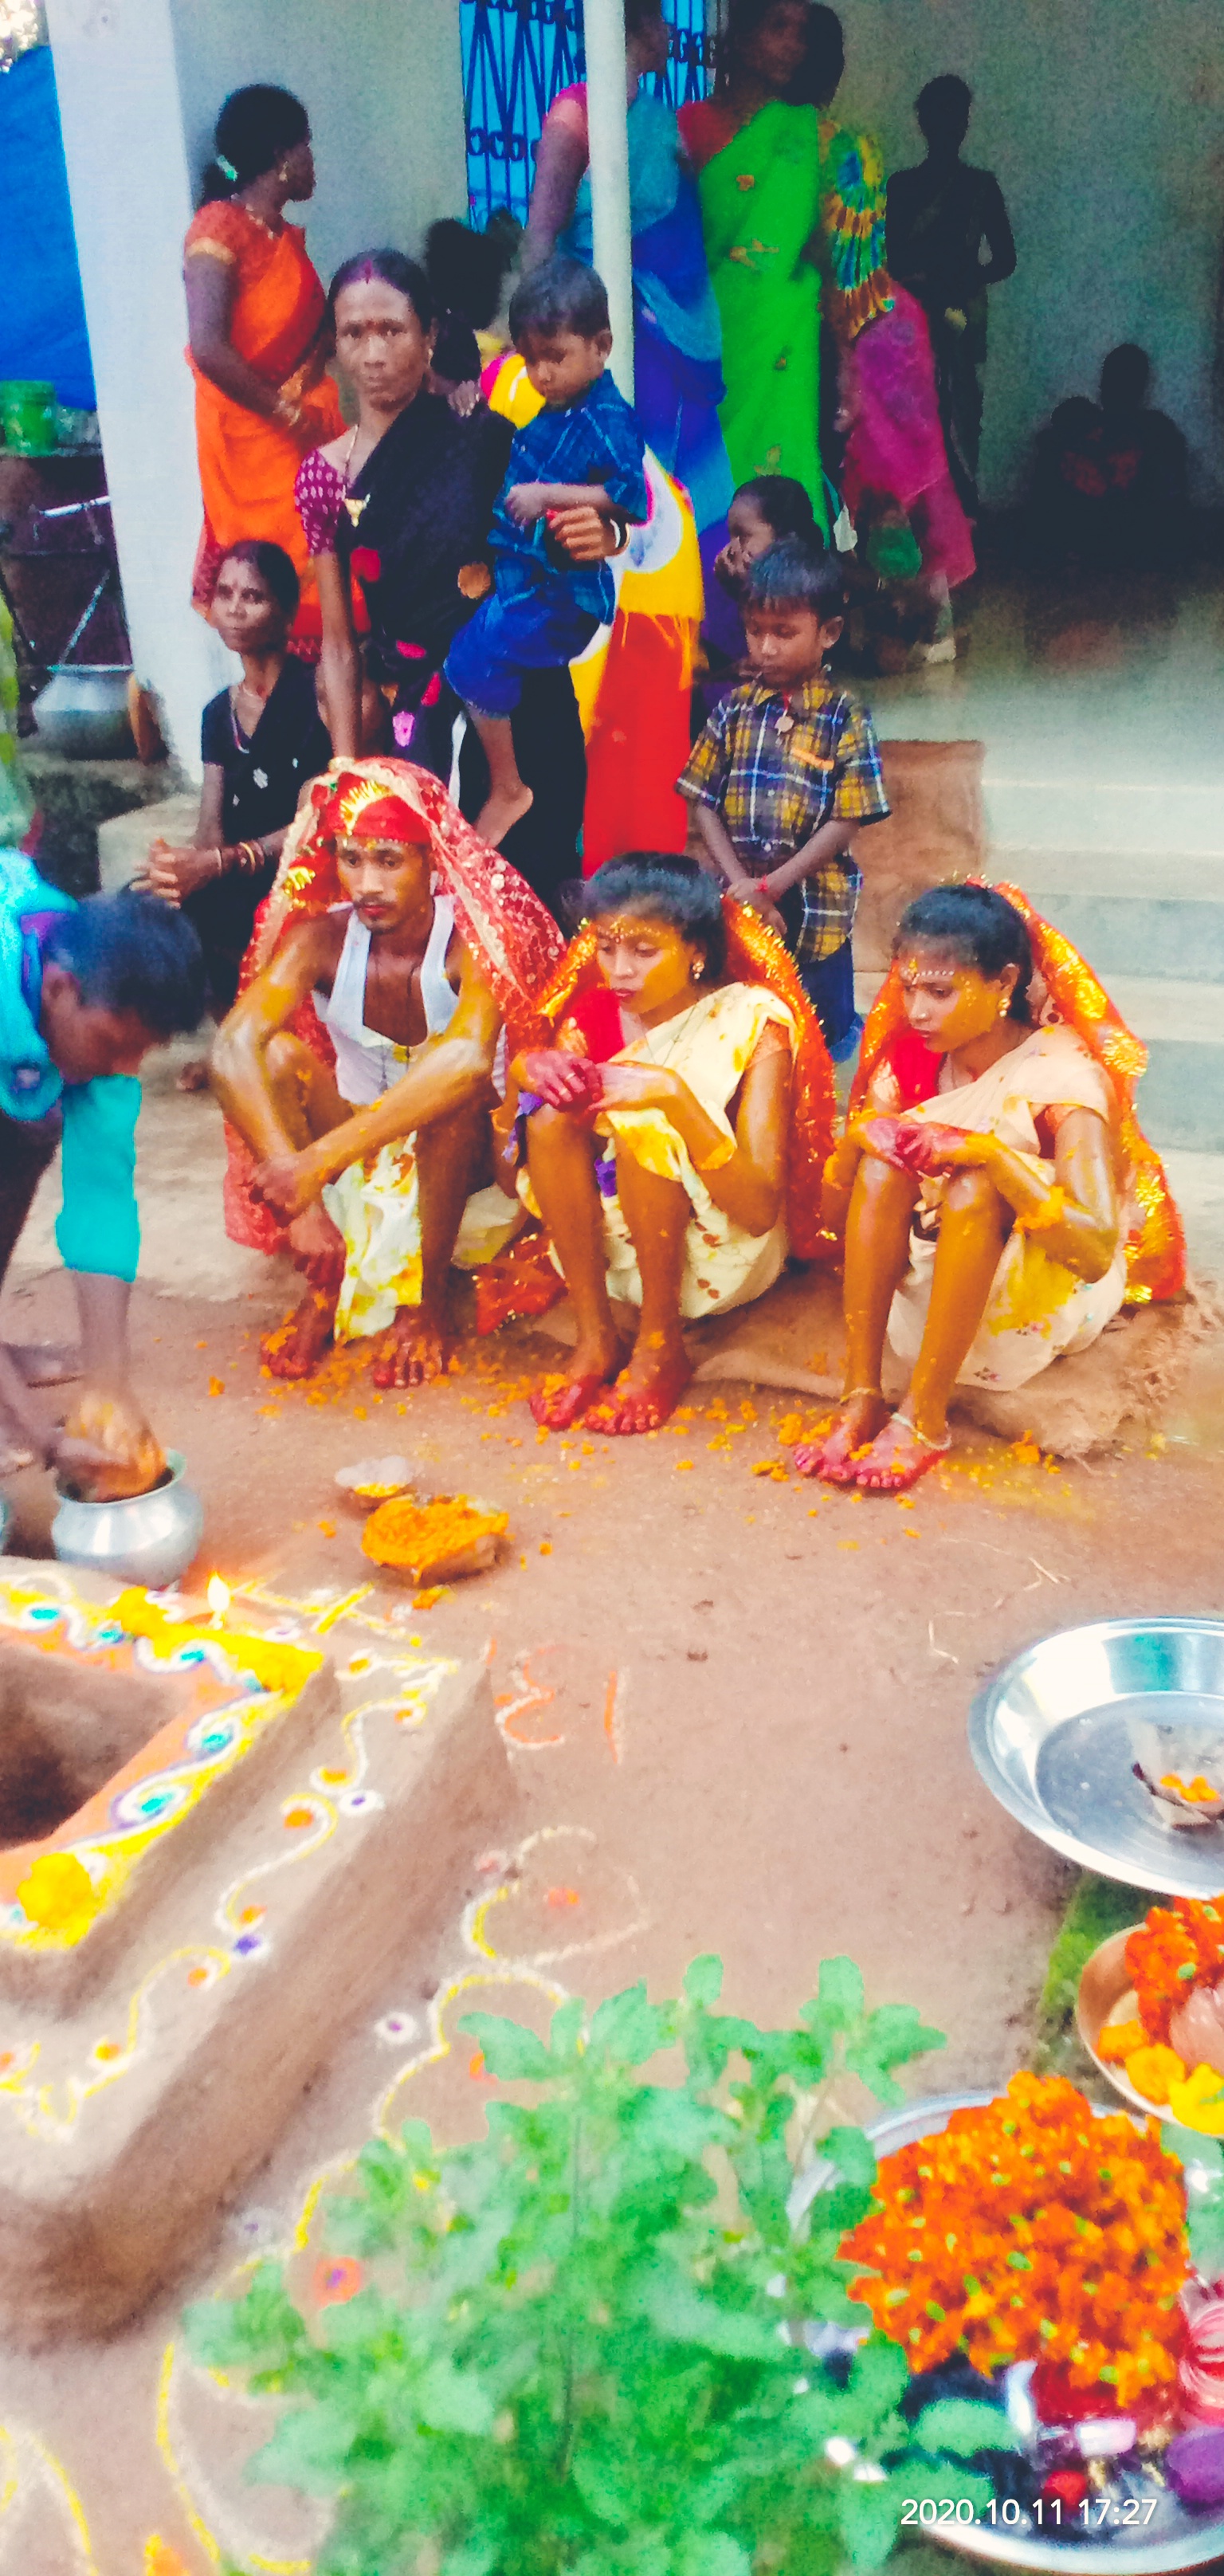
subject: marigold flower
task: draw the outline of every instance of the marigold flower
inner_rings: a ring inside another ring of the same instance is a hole
[[[1075,2390],[1103,2386],[1123,2410],[1144,2390],[1173,2385],[1183,2322],[1177,2296],[1188,2271],[1183,2173],[1152,2132],[1141,2136],[1124,2115],[1098,2119],[1069,2081],[1020,2072],[995,2103],[954,2113],[945,2131],[882,2160],[871,2210],[843,2244],[847,2259],[872,2267],[851,2285],[881,2330],[903,2345],[915,2372],[933,2368],[959,2349],[985,2374],[1017,2359],[1037,2358],[1060,2371]]]
[[[1135,1987],[1139,2016],[1150,2039],[1167,2044],[1172,2014],[1196,1985],[1214,1986],[1224,1974],[1224,1896],[1217,1903],[1176,1897],[1170,1907],[1152,1907],[1142,1925],[1132,1932],[1126,1944],[1125,1965]]]

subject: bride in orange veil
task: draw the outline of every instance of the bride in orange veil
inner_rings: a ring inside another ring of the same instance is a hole
[[[1018,1389],[1060,1356],[1086,1349],[1123,1305],[1176,1297],[1185,1282],[1184,1237],[1159,1158],[1137,1124],[1133,1094],[1147,1056],[1072,943],[1037,915],[1017,888],[974,883],[933,887],[908,906],[895,939],[893,964],[867,1023],[846,1132],[827,1168],[822,1217],[831,1239],[845,1227],[846,1391],[829,1435],[795,1454],[800,1471],[868,1492],[903,1492],[948,1449],[947,1405],[958,1383]],[[911,1372],[906,1400],[892,1417],[879,1385],[885,1339]]]

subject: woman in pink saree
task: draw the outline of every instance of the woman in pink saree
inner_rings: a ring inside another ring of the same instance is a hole
[[[886,264],[886,176],[880,148],[873,135],[838,125],[830,106],[843,73],[844,47],[840,20],[832,8],[813,6],[808,13],[806,61],[794,94],[819,109],[820,187],[819,244],[826,314],[839,346],[839,416],[847,439],[841,477],[844,500],[858,528],[863,551],[885,574],[904,565],[904,521],[910,525],[908,572],[920,575],[951,638],[950,593],[976,570],[971,531],[952,482],[940,419],[933,353],[926,316],[917,301],[890,276]],[[889,536],[878,552],[875,539],[884,526]]]

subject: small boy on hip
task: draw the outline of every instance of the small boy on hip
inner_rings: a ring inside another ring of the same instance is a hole
[[[509,308],[510,333],[545,408],[516,434],[492,524],[495,588],[455,638],[444,674],[467,708],[489,761],[490,794],[474,828],[495,846],[534,801],[518,772],[510,727],[526,670],[568,664],[615,613],[615,587],[606,563],[575,564],[549,540],[550,515],[573,507],[594,506],[611,519],[642,521],[648,514],[643,437],[634,413],[605,370],[612,346],[606,290],[597,275],[577,260],[556,256],[539,267],[516,289]]]
[[[852,1055],[863,1025],[855,1010],[851,934],[863,877],[850,852],[857,830],[888,817],[878,747],[870,716],[825,675],[825,660],[841,633],[845,602],[839,563],[811,540],[782,539],[747,567],[743,604],[748,659],[757,676],[732,692],[712,714],[677,782],[678,793],[694,806],[702,846],[738,899],[754,906],[786,938],[835,1063]]]

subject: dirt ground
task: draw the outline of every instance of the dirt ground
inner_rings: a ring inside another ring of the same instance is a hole
[[[638,1442],[537,1436],[523,1392],[556,1347],[521,1327],[464,1349],[458,1375],[409,1398],[374,1392],[361,1353],[332,1362],[316,1387],[281,1389],[259,1371],[258,1333],[285,1308],[284,1281],[268,1270],[227,1298],[137,1289],[136,1342],[142,1387],[163,1440],[183,1450],[208,1514],[195,1585],[213,1571],[311,1610],[366,1579],[358,1523],[337,1504],[334,1471],[364,1454],[402,1448],[439,1488],[486,1496],[510,1512],[513,1546],[499,1568],[415,1615],[411,1632],[441,1656],[487,1658],[523,1808],[499,1854],[479,1852],[429,1955],[406,1955],[378,2010],[335,2030],[333,2057],[262,2169],[218,2218],[202,2261],[114,2341],[0,2359],[6,2505],[0,2501],[0,2569],[24,2576],[177,2576],[178,2568],[302,2569],[316,2528],[296,2501],[241,2478],[258,2415],[189,2368],[175,2342],[182,2297],[225,2282],[251,2253],[289,2240],[315,2176],[359,2147],[375,2120],[426,2115],[452,2134],[480,2119],[481,2077],[453,2023],[485,1979],[532,2015],[561,1987],[597,1998],[642,1975],[668,1994],[695,1952],[722,1953],[730,2008],[787,2018],[812,1990],[822,1955],[852,1952],[876,1999],[908,1999],[949,2035],[947,2050],[913,2071],[914,2090],[1004,2079],[1028,2052],[1036,1990],[1071,1873],[1016,1828],[979,1783],[966,1750],[967,1707],[983,1676],[1044,1631],[1141,1608],[1212,1614],[1220,1610],[1221,1386],[1204,1362],[1162,1434],[1086,1467],[1034,1463],[977,1433],[906,1502],[830,1494],[790,1475],[786,1417],[819,1418],[812,1401],[704,1383],[665,1431]],[[8,1290],[2,1323],[18,1339],[58,1335],[71,1319],[63,1275],[23,1270]],[[18,1550],[45,1551],[49,1496],[33,1472],[10,1485]],[[404,1601],[378,1585],[331,1633],[342,1656],[369,1642],[368,1617]]]

